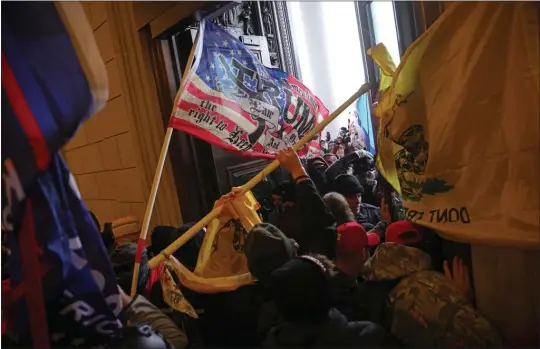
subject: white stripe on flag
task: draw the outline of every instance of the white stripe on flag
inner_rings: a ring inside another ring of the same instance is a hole
[[[236,111],[227,107],[227,106],[218,103],[218,108],[216,111],[223,115],[239,126],[243,129],[248,133],[253,132],[257,127],[254,125],[242,115]],[[206,94],[219,98],[225,99],[233,103],[237,103],[229,100],[224,94],[219,92],[212,89],[202,80],[197,76],[195,75],[192,81],[196,87]],[[190,93],[186,90],[181,98],[186,101],[197,105],[201,105],[202,100],[195,96]],[[181,118],[192,121],[190,117],[187,116],[187,114],[180,114],[183,116],[179,116],[176,112],[174,116]]]

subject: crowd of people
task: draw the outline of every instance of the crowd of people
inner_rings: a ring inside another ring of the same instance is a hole
[[[437,232],[406,220],[399,194],[377,172],[373,155],[365,150],[373,135],[361,126],[357,110],[333,140],[328,132],[319,142],[321,150],[302,160],[291,147],[275,154],[290,180],[278,184],[267,199],[271,207],[260,210],[261,221],[235,242],[221,238],[221,246],[231,243],[246,265],[253,282],[223,293],[199,292],[182,284],[182,275],[169,272],[165,261],[152,270],[147,264],[197,223],[192,222],[177,226],[154,226],[146,248],[139,241],[127,242],[115,235],[112,223],[100,222],[85,206],[59,151],[81,122],[106,102],[104,69],[93,62],[88,37],[79,35],[74,21],[65,21],[75,9],[42,7],[31,10],[10,6],[12,23],[8,23],[2,65],[7,77],[3,82],[8,150],[3,158],[4,198],[2,229],[2,345],[12,348],[76,348],[244,348],[248,347],[303,348],[359,347],[364,348],[428,347],[447,348],[488,348],[507,345],[495,325],[475,307],[469,269],[461,258],[443,254],[444,242]],[[188,271],[195,272],[209,235],[204,227],[172,254]],[[228,202],[236,199],[240,192],[235,188],[216,202],[215,207],[223,206],[222,215],[227,214]],[[172,302],[167,288],[171,279],[180,292]],[[42,56],[55,59],[31,60],[37,46]],[[398,86],[403,79],[397,69],[392,86]],[[61,62],[68,70],[52,64],[59,57],[68,57]],[[464,12],[453,7],[444,18]],[[28,13],[40,20],[17,20]],[[235,218],[233,229],[242,229],[240,220]],[[447,28],[443,20],[431,28]],[[489,25],[505,29],[504,22]],[[401,66],[414,70],[404,59]],[[127,295],[134,286],[134,296]]]
[[[497,331],[472,304],[469,274],[462,260],[444,261],[441,255],[440,239],[436,233],[404,220],[399,196],[376,172],[373,155],[364,150],[352,151],[341,157],[334,155],[301,160],[290,147],[276,154],[282,168],[290,174],[290,181],[279,184],[272,193],[273,210],[258,224],[251,229],[242,248],[250,272],[257,280],[255,284],[241,287],[233,291],[213,294],[201,294],[179,284],[184,298],[195,309],[196,317],[173,308],[165,301],[160,275],[161,266],[151,271],[146,263],[189,229],[194,223],[185,224],[180,227],[156,226],[151,233],[151,244],[143,250],[136,297],[132,299],[124,292],[130,290],[137,247],[134,242],[117,242],[110,223],[103,224],[101,236],[116,275],[126,322],[136,324],[136,347],[164,347],[390,347],[413,346],[456,347],[497,347],[502,343]],[[195,268],[206,230],[202,230],[173,255],[192,272]],[[2,267],[3,298],[9,300],[9,276]],[[234,198],[238,191],[234,189],[215,204],[220,205]],[[2,246],[3,264],[9,259],[9,248]],[[16,345],[4,327],[4,340]],[[9,311],[3,307],[3,319],[9,318]],[[102,227],[96,217],[90,213],[97,227]]]
[[[369,141],[366,131],[354,120],[358,120],[358,112],[354,110],[354,116],[348,119],[347,127],[340,127],[339,131],[336,137],[333,140],[330,132],[326,132],[325,138],[319,141],[321,151],[321,155],[326,155],[327,159],[331,158],[336,159],[355,151],[366,149]]]
[[[349,347],[500,347],[502,341],[496,329],[471,303],[471,289],[467,268],[458,257],[448,262],[441,258],[439,237],[435,233],[402,219],[398,196],[393,192],[382,194],[384,183],[376,174],[372,155],[364,150],[355,151],[331,163],[318,156],[303,164],[294,151],[288,147],[276,154],[281,166],[290,173],[291,181],[278,186],[272,195],[275,208],[263,223],[255,225],[249,233],[242,249],[250,272],[258,281],[230,292],[203,295],[180,285],[182,294],[196,311],[196,318],[171,307],[164,299],[158,268],[150,270],[146,263],[189,229],[194,223],[185,224],[180,227],[158,226],[152,230],[151,243],[143,252],[136,296],[133,300],[124,291],[130,290],[137,247],[135,243],[117,243],[108,223],[102,232],[103,241],[110,252],[110,259],[117,277],[127,322],[147,325],[160,334],[158,338],[142,336],[146,340],[135,343],[136,347]],[[173,255],[189,269],[194,270],[205,233],[203,229]],[[218,206],[235,197],[237,191],[233,191],[219,199]],[[138,326],[138,333],[144,333],[144,327]]]

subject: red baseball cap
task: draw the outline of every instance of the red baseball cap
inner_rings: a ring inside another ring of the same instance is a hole
[[[385,241],[388,242],[406,245],[412,244],[423,241],[424,237],[421,231],[414,224],[407,220],[402,220],[391,223],[389,226],[388,225],[385,236]]]
[[[368,242],[368,246],[370,247],[374,246],[378,246],[381,242],[380,236],[376,233],[372,232],[368,232],[367,234]]]
[[[378,235],[374,233],[367,234],[362,225],[356,222],[348,222],[337,227],[337,238],[336,253],[346,253],[358,251],[367,247],[377,245],[380,243],[380,239]]]

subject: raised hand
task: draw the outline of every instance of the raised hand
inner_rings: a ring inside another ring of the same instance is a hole
[[[390,211],[387,204],[386,203],[384,198],[381,199],[380,209],[381,219],[385,221],[390,224],[392,221]]]
[[[240,187],[233,187],[231,191],[231,192],[228,193],[221,196],[214,204],[213,208],[218,208],[216,207],[224,206],[224,210],[227,210],[231,207],[227,205],[224,205],[229,202],[235,198],[237,196],[238,196],[241,189]],[[233,214],[229,210],[228,214]],[[223,211],[222,211],[222,213],[227,213]]]
[[[294,179],[295,179],[301,176],[306,175],[306,173],[304,169],[296,152],[290,147],[281,150],[276,154],[276,158],[280,163],[281,166],[289,172],[290,172]]]
[[[445,275],[456,284],[456,285],[463,293],[467,298],[467,299],[472,300],[472,292],[468,268],[464,263],[463,260],[457,257],[453,257],[453,267],[451,272],[449,268],[448,261],[444,261],[443,266]]]

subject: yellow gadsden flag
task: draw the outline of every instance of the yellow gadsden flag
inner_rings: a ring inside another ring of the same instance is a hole
[[[255,224],[262,223],[256,211],[259,205],[252,193],[249,192],[225,203],[223,209],[218,217],[210,222],[206,230],[205,236],[199,254],[195,269],[193,273],[172,256],[165,263],[169,270],[174,271],[180,282],[184,286],[200,293],[214,293],[231,291],[255,281],[247,267],[247,261],[243,250],[248,233]]]
[[[454,4],[408,49],[396,71],[392,75],[392,83],[381,97],[377,114],[381,117],[378,140],[378,167],[381,173],[402,195],[407,218],[420,224],[434,229],[443,236],[453,240],[473,243],[534,248],[540,248],[539,207],[539,44],[538,4],[534,3],[508,2],[464,2]]]

